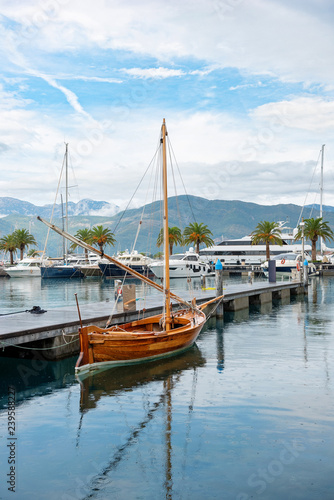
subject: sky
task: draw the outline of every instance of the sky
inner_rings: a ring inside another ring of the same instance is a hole
[[[334,205],[334,2],[329,0],[128,0],[0,0],[0,56],[1,66],[0,89],[0,196],[17,198],[39,205],[54,203],[66,142],[70,152],[70,201],[88,198],[122,206],[132,197],[155,152],[163,117],[166,121],[169,136],[182,178],[178,184],[178,193],[183,194],[183,182],[188,194],[211,199],[238,200],[269,205],[280,203],[310,204],[319,202],[320,170],[320,151],[324,143],[324,204]],[[147,193],[137,190],[132,203],[139,206],[147,201]]]

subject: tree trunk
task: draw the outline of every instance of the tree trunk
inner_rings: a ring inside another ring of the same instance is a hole
[[[196,253],[199,254],[199,247],[200,243],[198,239],[196,242]]]
[[[317,239],[313,239],[315,240],[312,240],[312,260],[315,261],[316,259],[316,247]]]
[[[172,255],[173,253],[173,242],[170,242],[169,247],[169,254]]]
[[[13,265],[14,264],[13,251],[9,251],[10,255],[10,264]]]
[[[20,260],[22,260],[24,256],[24,247],[20,247]]]
[[[266,245],[266,259],[269,260],[270,260],[270,252],[269,243],[267,240]]]

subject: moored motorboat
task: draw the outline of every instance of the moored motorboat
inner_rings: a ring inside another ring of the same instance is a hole
[[[150,257],[141,254],[136,251],[130,252],[126,251],[118,254],[115,259],[141,274],[148,276],[153,276],[149,266],[154,261]],[[98,265],[101,271],[103,277],[108,278],[122,278],[128,273],[115,264],[111,262],[106,259],[102,259]]]
[[[290,252],[286,253],[283,253],[272,257],[271,260],[275,261],[276,275],[278,277],[289,277],[293,271],[301,271],[303,264],[303,258],[301,253],[295,253]],[[316,274],[316,267],[311,261],[311,257],[307,254],[304,255],[304,260],[306,259],[308,263],[307,268],[309,276]],[[261,265],[262,271],[267,278],[269,274],[269,264],[267,260],[266,262]]]
[[[10,266],[5,268],[5,272],[12,278],[41,277],[41,266],[44,260],[40,257],[25,257],[14,266]]]
[[[87,262],[85,256],[81,254],[82,255],[68,255],[65,260],[60,263],[55,261],[50,260],[44,263],[41,267],[41,279],[60,279],[81,278],[85,278],[84,274],[81,270],[81,266],[86,262]]]
[[[169,255],[169,268],[170,278],[185,278],[207,276],[213,273],[213,266],[202,260],[197,253],[195,253],[193,248],[182,254]],[[150,268],[154,275],[159,278],[164,278],[165,261],[156,261],[151,264]]]
[[[85,258],[76,264],[76,267],[80,270],[84,277],[101,277],[102,274],[99,265],[101,258],[95,254],[91,253],[89,253],[86,259],[86,256],[82,256]]]

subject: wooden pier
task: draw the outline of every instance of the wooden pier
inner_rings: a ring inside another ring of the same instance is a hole
[[[79,344],[78,335],[79,321],[77,309],[75,305],[56,309],[51,309],[42,314],[33,314],[29,312],[21,312],[0,316],[0,347],[2,347],[2,355],[9,355],[21,357],[30,356],[51,360],[59,359],[74,355],[79,352]],[[224,285],[224,295],[223,304],[224,312],[247,310],[251,304],[262,307],[269,304],[274,300],[281,300],[286,303],[290,301],[290,296],[307,293],[301,281],[290,281],[273,283],[263,282]],[[116,310],[112,301],[90,304],[83,304],[81,308],[81,318],[83,325],[93,324],[104,327],[113,309],[115,309],[111,324],[116,324],[134,320],[140,317],[161,313],[161,295],[156,295],[147,298],[145,302],[145,309],[124,312],[122,302],[117,303]],[[191,300],[195,295],[198,305],[215,298],[215,290],[198,290],[192,295],[185,296],[185,300]],[[212,303],[206,310],[207,314],[214,314],[216,304]]]

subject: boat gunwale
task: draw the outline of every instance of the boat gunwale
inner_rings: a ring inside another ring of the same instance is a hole
[[[92,325],[85,326],[79,330],[83,333],[87,333],[89,342],[93,344],[95,339],[98,344],[101,340],[105,341],[124,340],[128,341],[141,339],[142,340],[150,340],[153,338],[170,337],[183,333],[190,328],[196,328],[206,321],[206,317],[203,311],[198,310],[197,314],[195,314],[191,311],[184,311],[184,316],[180,316],[174,315],[174,319],[180,325],[168,331],[164,330],[158,331],[126,331],[126,328],[134,328],[149,324],[157,324],[163,316],[162,314],[157,315],[140,320],[119,325],[114,325],[108,328],[103,328]],[[192,324],[192,320],[197,317],[199,320]],[[118,328],[118,330],[112,330],[112,328]]]

